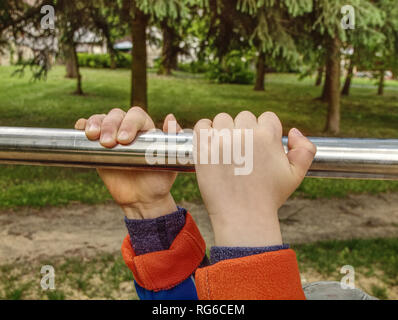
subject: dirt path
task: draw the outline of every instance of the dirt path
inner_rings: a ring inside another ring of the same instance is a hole
[[[76,204],[61,208],[48,208],[37,210],[27,208],[21,209],[16,212],[8,211],[0,211],[0,265],[16,261],[30,261],[38,259],[62,256],[92,256],[100,251],[113,253],[119,250],[122,240],[126,233],[121,210],[115,204],[97,205],[93,206]],[[398,194],[383,194],[377,196],[361,195],[351,196],[345,199],[318,200],[298,199],[289,200],[286,205],[282,207],[279,213],[284,241],[288,243],[299,243],[330,239],[386,237],[398,236]],[[189,209],[197,222],[209,246],[214,242],[213,236],[204,206],[200,204],[182,203],[181,205]]]

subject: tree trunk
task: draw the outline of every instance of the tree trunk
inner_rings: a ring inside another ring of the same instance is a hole
[[[173,27],[170,27],[167,22],[167,20],[164,20],[161,22],[163,38],[162,55],[160,64],[158,74],[167,75],[171,75],[171,70],[176,67],[176,61],[178,53],[178,46],[176,33]]]
[[[131,52],[132,56],[132,60],[131,69],[132,73],[131,78],[131,101],[130,99],[131,106],[139,106],[146,110],[147,110],[147,61],[146,38],[146,29],[148,21],[148,17],[140,10],[136,9],[135,12],[134,18],[132,18],[131,26],[133,47]]]
[[[111,49],[110,51],[109,49],[110,61],[110,69],[114,69],[112,70],[116,69],[117,66],[116,65],[115,52]]]
[[[349,66],[347,70],[347,74],[343,88],[341,94],[344,95],[348,96],[349,94],[350,87],[353,74],[354,63],[353,63],[352,59],[350,59]]]
[[[340,130],[340,43],[339,39],[336,37],[329,41],[327,48],[327,55],[326,64],[327,74],[329,74],[329,83],[327,86],[327,90],[326,94],[328,98],[328,111],[327,120],[325,128],[325,131],[334,134],[338,134]]]
[[[78,73],[77,80],[77,87],[75,93],[75,94],[79,95],[83,95],[84,94],[82,88],[81,78],[82,78],[80,73]]]
[[[172,58],[171,65],[171,69],[173,70],[177,70],[178,68],[178,54],[175,54]]]
[[[329,91],[330,81],[330,70],[329,70],[327,65],[326,64],[325,77],[324,83],[323,87],[322,92],[320,99],[325,102],[328,102],[329,100],[329,95],[328,97],[330,90]]]
[[[75,47],[73,43],[70,44],[68,44],[64,45],[64,55],[65,59],[66,73],[65,77],[68,78],[77,78],[78,76],[78,71],[76,67],[77,64],[78,66],[77,55],[75,51]]]
[[[79,66],[76,49],[75,43],[72,48],[73,48],[73,53],[74,59],[73,57],[74,64],[75,62],[74,69],[76,70],[77,78],[77,87],[75,93],[75,94],[79,95],[83,95],[81,76]]]
[[[320,67],[319,67],[317,71],[317,75],[316,79],[315,86],[319,86],[323,83],[322,82],[324,67],[322,66]]]
[[[16,64],[18,65],[23,63],[23,51],[21,50],[17,50],[17,62]]]
[[[384,70],[380,70],[379,80],[378,89],[378,95],[383,95],[384,91],[384,76],[385,72]]]
[[[261,51],[260,50],[256,65],[256,80],[254,88],[255,91],[264,91],[265,89],[265,73],[266,69],[265,64],[265,53]]]

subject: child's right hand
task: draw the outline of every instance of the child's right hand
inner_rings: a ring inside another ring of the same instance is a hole
[[[257,119],[251,112],[243,111],[236,116],[235,121],[226,113],[218,114],[212,121],[205,119],[199,120],[194,129],[198,138],[200,137],[199,129],[229,129],[253,129],[253,171],[248,175],[234,175],[234,165],[220,164],[196,164],[196,173],[201,194],[209,214],[215,235],[216,246],[246,246],[251,247],[266,246],[282,244],[282,240],[277,213],[279,208],[300,184],[309,168],[316,153],[316,147],[296,129],[291,129],[288,135],[288,143],[289,153],[285,153],[282,143],[282,126],[277,116],[271,112],[265,112]],[[197,145],[199,152],[205,148],[210,153],[212,141],[198,141]],[[220,143],[220,156],[222,153],[222,144]],[[241,150],[245,150],[243,143]],[[198,153],[197,159],[201,159]]]
[[[133,219],[144,219],[155,218],[178,210],[170,191],[176,177],[176,173],[172,172],[160,171],[124,170],[99,168],[97,171],[104,182],[115,201],[121,206],[125,213],[126,217]],[[116,108],[111,110],[107,115],[103,114],[92,115],[89,119],[79,119],[75,125],[75,129],[84,130],[88,139],[93,140],[98,140],[104,147],[111,148],[118,144],[122,144],[126,145],[131,143],[139,132],[143,131],[147,131],[155,128],[154,122],[146,112],[139,107],[132,107],[127,113],[120,109]],[[170,132],[169,127],[169,121],[177,121],[173,115],[169,115],[164,119],[163,132]],[[180,126],[176,122],[176,130],[181,130]]]

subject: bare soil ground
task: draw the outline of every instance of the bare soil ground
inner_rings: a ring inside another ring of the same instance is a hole
[[[54,207],[41,209],[24,208],[17,211],[0,211],[0,265],[16,262],[22,262],[54,257],[83,256],[91,257],[99,252],[113,253],[118,251],[126,232],[123,220],[123,214],[119,207],[114,204],[94,205],[71,204],[65,207],[58,208]],[[344,199],[324,199],[320,200],[298,199],[291,199],[281,208],[279,214],[284,242],[293,244],[298,243],[314,242],[318,240],[385,237],[398,237],[398,194],[391,193],[374,196],[368,195],[354,195]],[[205,208],[202,204],[188,203],[180,203],[192,213],[209,247],[214,243],[214,239]]]

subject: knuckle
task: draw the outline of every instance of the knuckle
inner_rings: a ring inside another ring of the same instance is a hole
[[[282,124],[279,118],[275,113],[271,111],[267,111],[260,115],[259,119],[266,120],[266,122],[268,122],[274,130],[275,137],[276,136],[278,136],[282,134]]]
[[[119,117],[114,113],[109,113],[109,114],[104,117],[103,116],[102,124],[106,124],[106,125],[110,124],[114,124],[119,121]],[[99,116],[97,119],[100,118]]]
[[[197,122],[194,127],[194,129],[193,127],[194,132],[199,132],[201,127],[202,127],[200,123],[198,122]]]
[[[109,113],[109,114],[112,113],[124,113],[124,111],[122,109],[118,108],[112,108]]]
[[[119,132],[125,131],[129,132],[133,131],[134,123],[125,121],[123,122],[122,123],[119,128]]]
[[[114,123],[110,122],[106,122],[104,121],[101,127],[101,131],[104,132],[112,132],[116,130],[116,125]]]
[[[91,115],[88,119],[89,122],[93,121],[94,119],[98,118],[99,115],[97,114],[93,114],[95,115]]]
[[[103,118],[104,120],[105,116],[105,115],[100,114],[96,114],[91,116],[90,117],[88,120],[89,123],[100,123]]]
[[[278,118],[278,117],[274,112],[270,111],[267,111],[262,114],[262,115],[266,115],[272,117]]]
[[[279,126],[281,126],[281,122],[279,118],[274,112],[270,111],[266,111],[259,117],[263,117],[271,121]]]
[[[200,120],[195,124],[194,129],[196,129],[197,130],[205,127],[211,123],[211,120],[207,119],[202,119]]]
[[[306,158],[307,160],[311,162],[314,159],[315,155],[312,150],[306,148],[304,149],[303,149],[307,157]],[[310,165],[310,164],[311,163],[307,164]]]
[[[220,113],[215,116],[213,121],[216,119],[229,119],[230,117],[231,116],[227,113],[223,112],[221,113]]]
[[[235,119],[241,119],[239,118],[245,119],[254,117],[254,114],[252,112],[245,110],[240,112],[239,112]]]
[[[147,114],[143,108],[139,106],[134,106],[130,108],[129,111],[134,111],[139,113],[147,115],[145,114]]]
[[[302,149],[304,149],[307,153],[311,155],[312,158],[315,157],[317,150],[316,146],[309,140],[307,140],[307,142],[302,145]]]
[[[309,142],[309,149],[308,147],[309,152],[311,152],[315,157],[315,155],[317,151],[317,147],[311,142]]]

